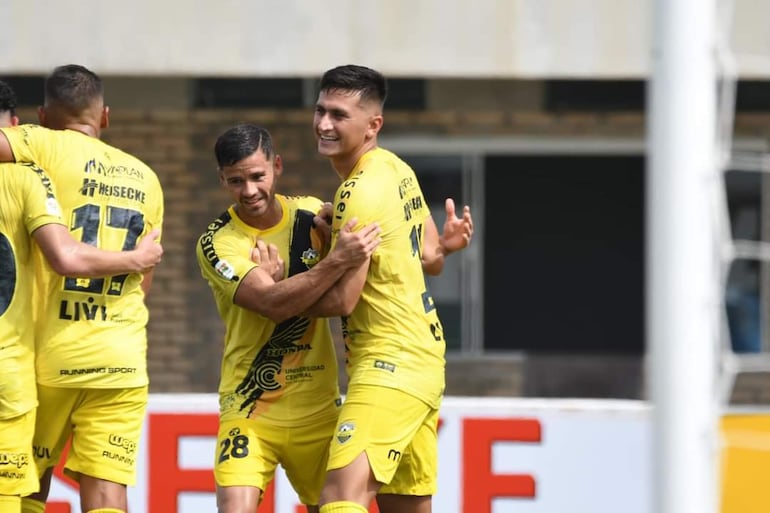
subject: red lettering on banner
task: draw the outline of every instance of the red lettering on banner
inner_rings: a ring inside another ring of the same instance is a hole
[[[179,438],[186,435],[216,436],[218,424],[217,414],[150,414],[148,418],[149,448],[148,504],[150,513],[178,512],[178,496],[180,492],[189,491],[214,492],[215,488],[212,470],[180,469],[178,464],[179,458]]]
[[[260,513],[274,513],[275,508],[274,485],[274,479],[268,485],[265,491],[264,491],[262,499],[258,507]]]
[[[78,492],[79,492],[79,484],[74,480],[68,477],[64,472],[65,462],[69,451],[71,440],[66,443],[58,463],[54,468],[53,475],[64,485]],[[72,513],[73,509],[69,502],[65,502],[53,500],[46,501],[45,509],[45,513]]]
[[[66,502],[61,502],[55,501],[57,502],[47,502],[45,506],[45,513],[72,513],[72,509],[70,503]]]
[[[178,511],[178,497],[181,492],[216,492],[212,469],[184,469],[179,467],[180,439],[186,436],[207,436],[216,437],[218,426],[218,415],[214,413],[197,414],[151,413],[148,417],[148,513],[165,513]],[[274,480],[266,489],[259,507],[259,513],[275,513]],[[48,503],[46,513],[71,513],[70,505],[66,503]],[[380,513],[375,500],[371,502],[368,513]],[[295,505],[295,513],[305,513],[307,508],[303,505]],[[70,483],[75,483],[64,477],[59,467],[55,475]],[[439,431],[443,422],[439,419],[438,426]],[[162,486],[153,486],[152,483],[163,483]]]
[[[47,502],[45,508],[45,513],[72,513],[72,509],[70,504],[65,502]]]
[[[465,418],[463,422],[463,511],[478,513],[491,513],[492,499],[502,497],[535,498],[536,485],[534,477],[529,474],[492,474],[492,450],[494,442],[505,441],[532,443],[540,443],[542,439],[542,429],[539,419],[483,419]]]

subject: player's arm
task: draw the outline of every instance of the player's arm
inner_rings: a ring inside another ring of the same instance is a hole
[[[75,240],[64,225],[52,223],[38,227],[32,234],[52,268],[59,274],[67,276],[88,277],[98,277],[124,273],[145,272],[160,262],[163,251],[162,247],[157,241],[160,234],[160,230],[154,230],[140,240],[134,250],[124,251],[111,251],[103,250]]]
[[[313,229],[320,238],[322,243],[321,258],[325,257],[331,244],[331,226],[333,205],[329,202],[324,202],[321,207],[313,219]]]
[[[331,252],[310,270],[276,282],[267,266],[263,265],[254,268],[245,275],[234,296],[234,304],[262,314],[275,322],[279,322],[305,311],[348,270],[367,260],[379,243],[379,225],[371,224],[356,231],[352,231],[358,221],[351,219],[340,232],[337,244]],[[271,259],[268,255],[262,257],[264,261]]]
[[[154,207],[149,207],[152,214],[148,214],[146,227],[160,230],[163,222],[164,210],[164,193],[156,174],[151,187],[152,193],[152,197],[154,201]],[[142,274],[142,279],[140,286],[143,292],[145,302],[148,297],[154,276],[155,268],[153,267],[145,270]]]
[[[322,295],[320,299],[307,310],[305,314],[310,317],[326,317],[347,316],[351,314],[358,302],[364,287],[369,267],[370,259],[368,259],[357,267],[347,270],[343,276],[330,288]]]
[[[437,227],[431,216],[427,218],[424,224],[423,243],[421,258],[423,269],[428,275],[439,275],[443,269],[445,257],[454,252],[467,247],[473,234],[473,223],[469,206],[464,206],[462,218],[456,217],[454,201],[448,197],[445,202],[446,218],[443,229],[443,233],[439,235]]]
[[[371,255],[359,264],[348,269],[338,281],[331,287],[311,306],[303,314],[312,317],[333,317],[350,315],[358,302],[365,284],[371,259]],[[382,198],[381,191],[377,189],[376,184],[359,184],[350,184],[347,190],[343,193],[347,204],[346,208],[339,210],[339,213],[347,212],[347,216],[353,216],[352,211],[364,212],[366,217],[371,218],[388,206],[383,206],[381,202]],[[317,229],[322,232],[331,232],[332,216],[334,212],[334,204],[326,203],[314,219]],[[356,187],[356,195],[351,195],[352,187]],[[343,213],[340,218],[343,223],[346,217]]]
[[[143,273],[143,277],[142,281],[140,285],[143,291],[146,298],[149,293],[152,283],[154,275],[154,268],[151,268]]]

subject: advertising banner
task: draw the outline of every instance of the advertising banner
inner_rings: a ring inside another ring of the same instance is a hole
[[[442,406],[439,434],[439,487],[432,510],[444,513],[549,513],[569,511],[599,513],[651,513],[650,407],[642,401],[477,398],[446,397]],[[212,465],[216,455],[217,397],[213,394],[151,395],[142,441],[132,456],[138,459],[137,485],[129,488],[129,513],[199,513],[216,511]],[[760,496],[769,487],[755,486],[770,463],[770,452],[756,448],[770,437],[770,416],[743,414],[726,418],[725,485],[723,513],[770,511],[770,493]],[[258,513],[298,513],[305,512],[280,468],[273,485],[268,489]],[[80,511],[76,484],[67,479],[57,467],[47,513],[74,513]]]

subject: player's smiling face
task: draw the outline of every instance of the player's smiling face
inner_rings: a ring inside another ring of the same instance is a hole
[[[361,155],[375,146],[375,138],[380,127],[382,118],[378,107],[375,102],[362,102],[360,92],[333,89],[321,91],[316,104],[313,124],[319,154],[334,160],[351,160],[350,165],[354,164]]]
[[[220,171],[220,179],[230,193],[233,200],[237,205],[236,209],[240,218],[249,225],[264,229],[272,226],[280,220],[281,213],[274,199],[277,177],[282,173],[282,165],[280,155],[276,155],[271,159],[266,159],[264,154],[260,148],[249,156],[230,166],[224,166]]]

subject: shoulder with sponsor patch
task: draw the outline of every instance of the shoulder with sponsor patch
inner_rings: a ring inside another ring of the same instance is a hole
[[[197,249],[200,265],[209,265],[217,274],[226,280],[238,282],[240,278],[236,273],[232,265],[218,255],[214,242],[218,233],[232,221],[232,216],[227,210],[208,225],[206,231],[199,237]]]
[[[46,208],[49,215],[61,217],[62,211],[60,206],[56,198],[55,190],[53,184],[48,175],[42,168],[33,163],[28,163],[19,163],[18,165],[32,173],[36,180],[39,181],[45,193],[46,199]]]

